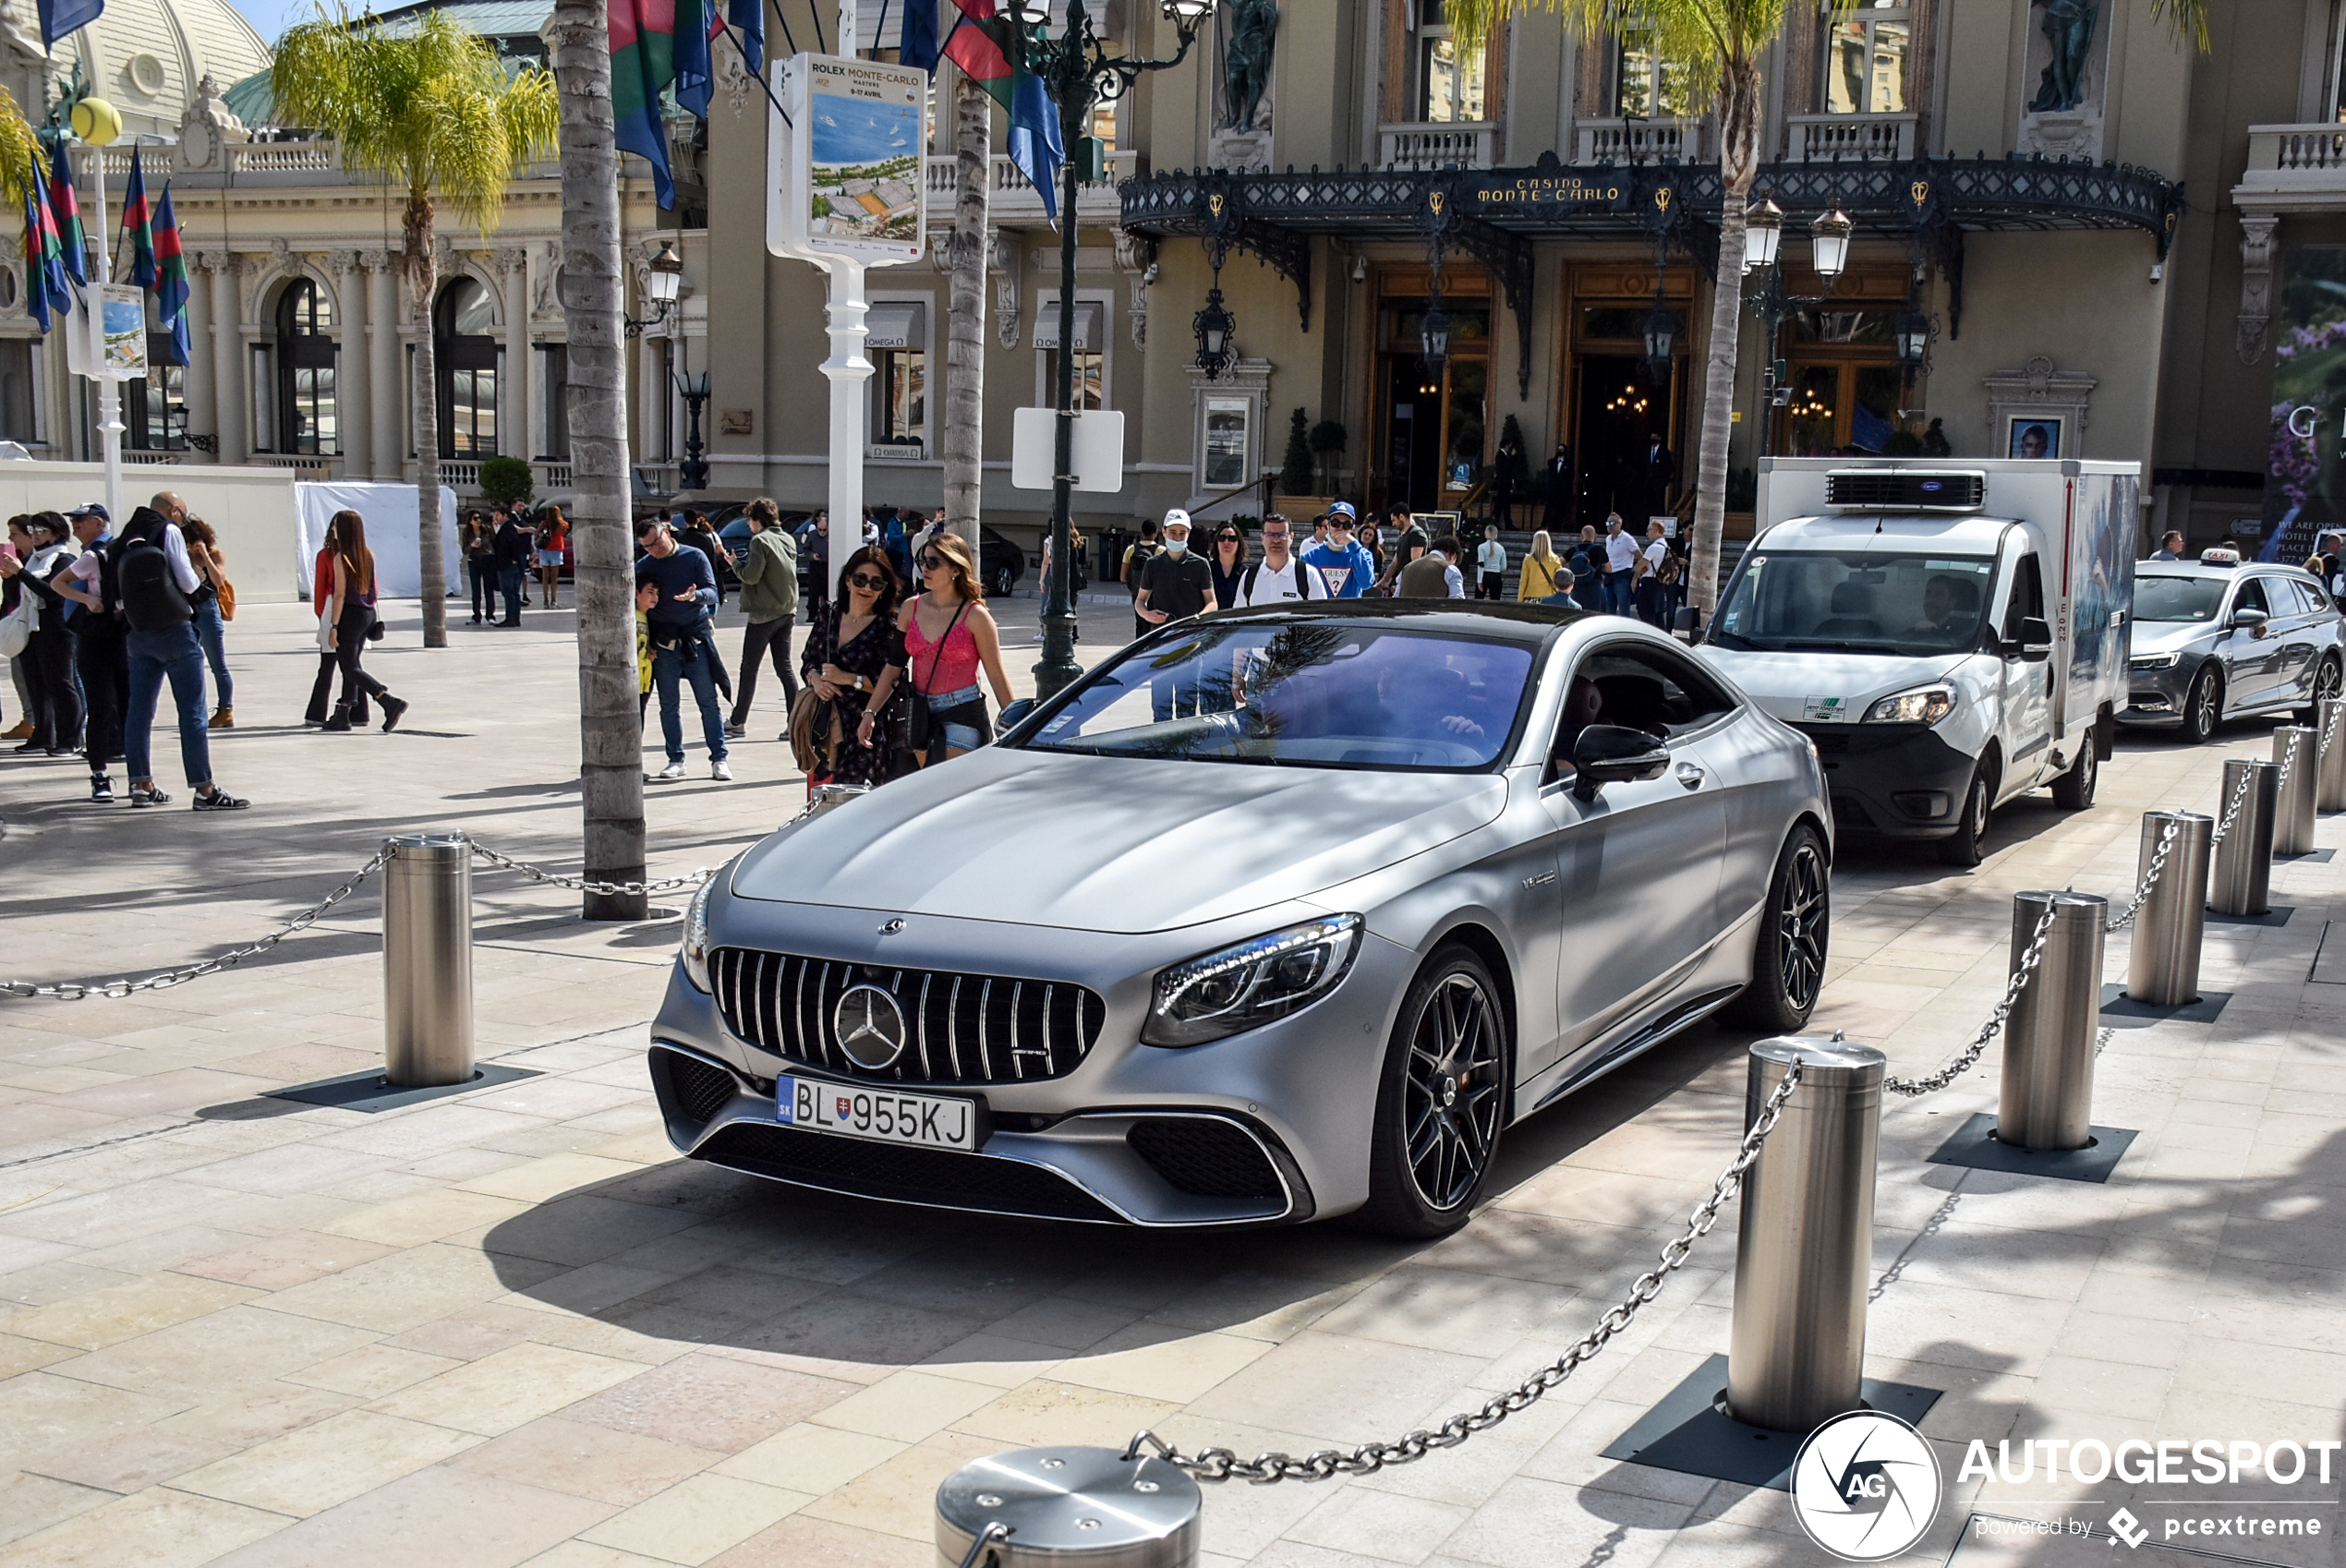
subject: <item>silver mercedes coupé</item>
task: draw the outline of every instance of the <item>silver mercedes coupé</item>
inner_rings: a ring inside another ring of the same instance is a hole
[[[998,742],[778,830],[714,878],[691,906],[678,964],[651,1031],[650,1071],[673,1145],[695,1159],[808,1188],[961,1210],[1145,1225],[1261,1224],[1359,1212],[1383,1231],[1431,1236],[1461,1225],[1488,1181],[1504,1128],[1723,1007],[1769,1031],[1802,1026],[1820,989],[1829,933],[1830,813],[1814,749],[1659,633],[1628,619],[1533,607],[1374,600],[1217,613],[1157,630],[1019,719]]]

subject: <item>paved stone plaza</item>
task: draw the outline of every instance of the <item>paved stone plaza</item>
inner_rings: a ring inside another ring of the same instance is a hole
[[[583,927],[573,897],[486,871],[476,881],[481,1055],[536,1077],[388,1114],[308,1108],[261,1095],[380,1062],[380,887],[371,883],[309,933],[231,972],[131,999],[0,1005],[0,1563],[602,1568],[655,1563],[926,1568],[935,1486],[963,1461],[1020,1444],[1122,1441],[1147,1426],[1187,1447],[1348,1447],[1473,1407],[1557,1354],[1610,1307],[1709,1188],[1741,1129],[1746,1034],[1702,1028],[1511,1132],[1494,1201],[1458,1236],[1412,1248],[1329,1224],[1224,1236],[1097,1231],[823,1200],[673,1158],[643,1070],[644,1026],[668,977],[678,924]],[[2106,1523],[2122,1504],[2153,1533],[2141,1553],[2180,1568],[2174,1550],[2304,1567],[2339,1562],[2340,1462],[2292,1488],[1956,1479],[1970,1439],[2339,1441],[2346,1401],[2346,990],[2311,978],[2346,870],[2322,855],[2275,868],[2279,923],[2210,924],[2204,985],[2229,997],[2211,1021],[2114,1018],[2093,1119],[2140,1132],[2107,1186],[2004,1176],[1926,1163],[1966,1115],[1994,1108],[1995,1055],[1949,1090],[1884,1114],[1868,1375],[1942,1391],[1928,1416],[1951,1495],[1915,1556],[1969,1567],[2106,1563],[2134,1551],[2100,1537],[1989,1537],[1972,1515]],[[241,729],[214,740],[219,778],[255,807],[231,819],[189,814],[167,736],[156,748],[172,809],[89,806],[79,766],[0,756],[0,975],[50,981],[147,972],[247,941],[333,887],[393,830],[458,827],[519,859],[575,869],[574,647],[566,612],[504,632],[453,625],[450,650],[419,652],[409,606],[368,663],[413,709],[399,734],[314,735],[297,722],[317,655],[299,606],[249,605],[230,629]],[[1610,1348],[1541,1403],[1453,1452],[1353,1481],[1206,1488],[1206,1562],[1277,1568],[1822,1563],[1780,1494],[1599,1457],[1599,1451],[1728,1342],[1733,1210],[1687,1268]],[[1854,849],[1839,865],[1831,981],[1816,1023],[1886,1047],[1897,1072],[1929,1071],[1969,1039],[2002,989],[2012,891],[2061,884],[2123,898],[2145,808],[2214,809],[2221,757],[2267,754],[2266,727],[2243,725],[2202,750],[2125,736],[2089,814],[2010,808],[1978,872]],[[654,874],[716,862],[796,812],[800,800],[770,671],[731,786],[694,779],[649,791]],[[2319,1537],[2167,1539],[2169,1520],[2316,1516]],[[1033,662],[1033,599],[1002,608],[1015,671]],[[1122,640],[1125,610],[1087,605],[1087,652]]]

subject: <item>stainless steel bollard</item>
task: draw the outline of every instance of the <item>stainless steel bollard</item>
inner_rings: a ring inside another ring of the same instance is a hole
[[[2222,842],[2216,846],[2209,909],[2218,913],[2237,916],[2261,915],[2267,911],[2279,769],[2272,763],[2236,758],[2224,763],[2221,799],[2227,807],[2239,792],[2243,772],[2249,777],[2249,785],[2236,817]]]
[[[2273,854],[2292,856],[2313,850],[2319,766],[2316,753],[2320,732],[2311,727],[2279,726],[2273,732],[2273,760],[2277,766],[2294,753],[2286,781],[2279,785],[2276,801]]]
[[[471,845],[463,835],[423,834],[394,837],[386,842],[393,853],[386,864],[383,917],[386,1081],[394,1088],[437,1087],[469,1082],[475,1075],[471,900]]]
[[[2317,809],[2323,812],[2346,811],[2346,698],[2325,698],[2318,704],[2318,722],[2321,734],[2328,739],[2319,751]]]
[[[1200,1490],[1191,1477],[1161,1458],[1147,1454],[1128,1460],[1118,1450],[1089,1447],[1052,1447],[1022,1450],[974,1461],[949,1476],[936,1494],[934,1535],[939,1568],[957,1568],[974,1560],[975,1568],[1191,1568],[1201,1559]],[[1009,1526],[987,1551],[971,1550],[991,1526]]]
[[[2200,814],[2152,811],[2144,814],[2137,883],[2146,872],[2170,823],[2177,830],[2159,881],[2137,912],[2132,932],[2126,995],[2135,1001],[2158,1007],[2177,1007],[2196,1001],[2214,819]]]
[[[2098,896],[2062,891],[2030,891],[2014,895],[2010,971],[2017,971],[2023,954],[2050,905],[2054,914],[2038,966],[2006,1018],[2000,1110],[1996,1136],[2002,1143],[2035,1152],[2085,1149],[2090,1142],[2090,1110],[2108,901]]]
[[[869,792],[871,786],[845,784],[824,784],[814,787],[804,815],[809,818],[821,815]]]
[[[1733,1419],[1773,1430],[1806,1433],[1831,1417],[1859,1406],[1871,1252],[1880,1107],[1886,1057],[1875,1048],[1820,1037],[1792,1036],[1761,1040],[1750,1047],[1746,1114],[1748,1127],[1796,1060],[1802,1066],[1800,1080],[1742,1184],[1726,1401]]]

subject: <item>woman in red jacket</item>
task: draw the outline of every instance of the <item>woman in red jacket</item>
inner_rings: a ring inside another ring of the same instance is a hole
[[[335,581],[335,561],[341,547],[336,525],[330,521],[313,565],[313,609],[319,618],[318,641],[320,652],[320,664],[305,717],[308,724],[323,726],[329,719],[333,680],[338,669],[338,656],[331,642],[327,616]],[[368,697],[362,687],[353,693],[352,723],[361,726],[369,721]]]

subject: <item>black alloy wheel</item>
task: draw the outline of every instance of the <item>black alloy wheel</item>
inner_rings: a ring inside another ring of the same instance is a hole
[[[1989,819],[1992,810],[1994,780],[1991,769],[1984,762],[1976,771],[1965,792],[1956,833],[1940,843],[1940,858],[1946,863],[1960,867],[1975,867],[1984,861]]]
[[[1006,564],[995,568],[989,590],[996,597],[1007,597],[1013,592],[1016,581],[1016,573]]]
[[[2203,668],[2190,687],[2183,706],[2182,734],[2185,741],[2195,745],[2206,743],[2215,733],[2222,716],[2222,677],[2212,668]]]
[[[1447,1234],[1464,1224],[1490,1176],[1506,1113],[1508,1077],[1506,1026],[1495,983],[1482,961],[1463,946],[1439,949],[1413,983],[1404,1002],[1387,1054],[1371,1153],[1371,1197],[1362,1215],[1376,1229],[1397,1236],[1422,1238]]]
[[[2302,724],[2317,727],[2321,721],[2321,703],[2325,700],[2339,697],[2346,684],[2346,666],[2342,666],[2338,655],[2333,652],[2323,656],[2316,667],[2308,704],[2297,711],[2296,718]]]
[[[1831,923],[1830,869],[1822,837],[1814,826],[1804,823],[1795,829],[1779,856],[1756,943],[1751,981],[1731,1008],[1736,1021],[1776,1033],[1805,1027],[1820,994],[1829,947]]]

